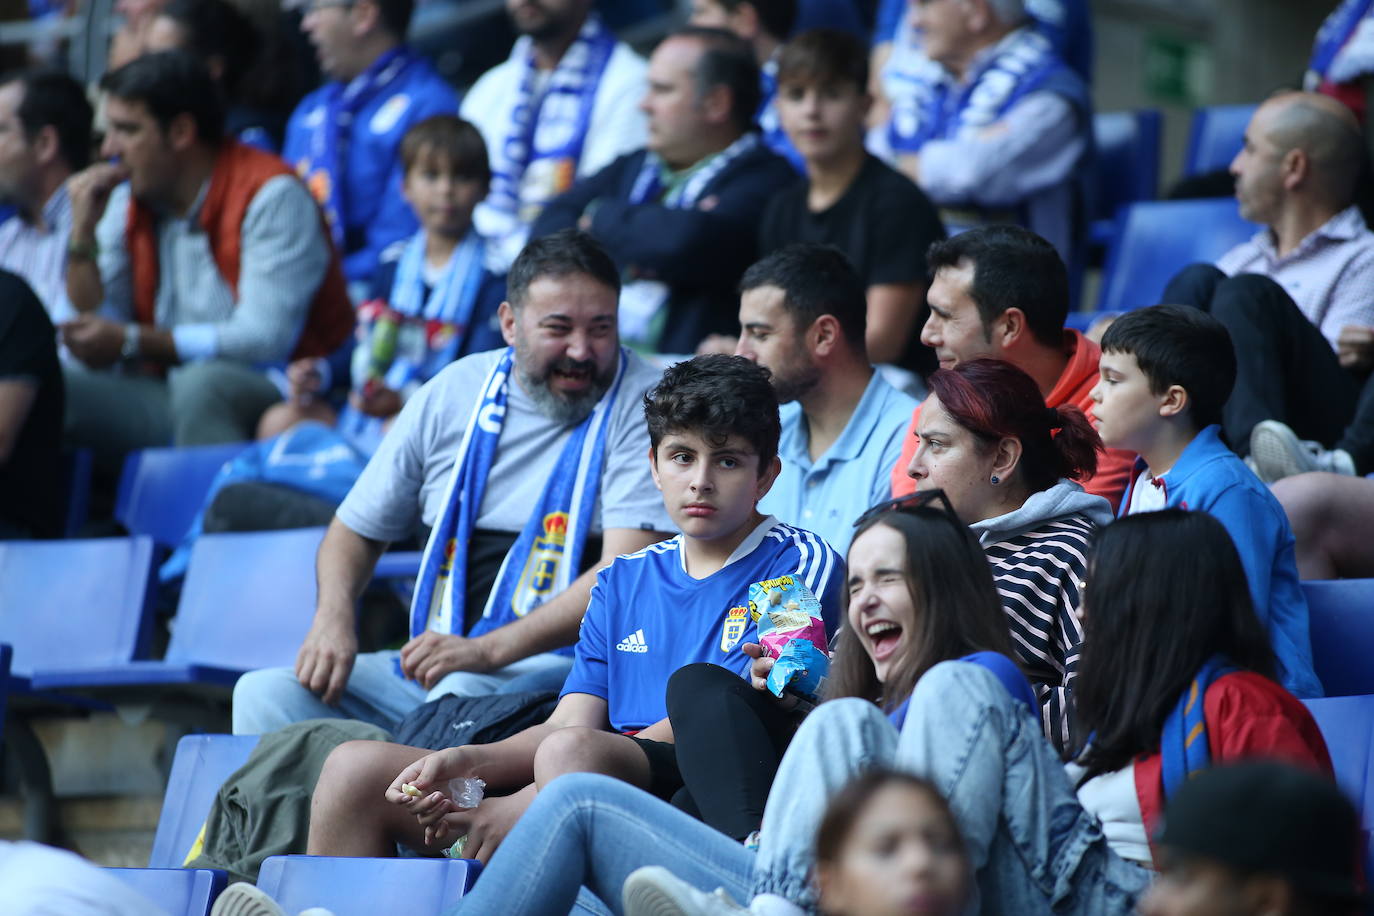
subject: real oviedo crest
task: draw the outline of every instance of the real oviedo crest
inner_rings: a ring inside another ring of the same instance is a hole
[[[535,539],[512,598],[512,610],[518,617],[522,617],[539,606],[555,593],[559,565],[564,556],[568,525],[568,514],[561,510],[544,515],[542,534]]]
[[[743,636],[750,621],[749,608],[742,606],[737,606],[729,609],[725,617],[721,635],[720,648],[721,652],[729,652],[737,645]]]

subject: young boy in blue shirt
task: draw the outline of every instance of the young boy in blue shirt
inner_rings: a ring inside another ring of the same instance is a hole
[[[1264,485],[1221,439],[1221,412],[1235,382],[1236,359],[1226,327],[1206,313],[1184,306],[1157,306],[1126,313],[1108,328],[1101,342],[1100,379],[1092,393],[1099,432],[1105,446],[1137,452],[1139,458],[1119,510],[1120,515],[1173,507],[1207,512],[1221,521],[1232,537],[1245,568],[1256,613],[1266,625],[1280,666],[1282,684],[1299,698],[1320,697],[1323,691],[1313,669],[1307,605],[1299,584],[1294,555],[1294,538],[1282,507]]]
[[[767,370],[739,356],[703,356],[671,367],[645,399],[654,480],[681,535],[617,559],[599,573],[582,625],[573,666],[557,707],[546,722],[490,745],[457,747],[437,752],[373,742],[352,742],[335,751],[326,764],[314,796],[309,846],[311,855],[388,856],[394,842],[436,850],[466,836],[462,856],[487,861],[541,786],[564,772],[597,772],[615,776],[666,798],[680,786],[664,700],[668,677],[681,666],[708,661],[747,676],[752,659],[741,646],[760,642],[747,605],[751,585],[787,577],[804,585],[819,601],[828,636],[834,632],[843,609],[844,559],[815,535],[761,515],[755,508],[778,474],[779,409]],[[450,779],[481,777],[492,795],[474,809],[460,811],[444,791]],[[401,788],[408,784],[422,792],[417,798]]]

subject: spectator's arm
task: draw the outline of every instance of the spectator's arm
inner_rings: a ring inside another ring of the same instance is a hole
[[[916,326],[916,318],[925,295],[925,285],[921,283],[884,283],[867,287],[867,316],[866,341],[869,358],[872,363],[895,363],[902,356],[911,337],[920,331]]]
[[[570,188],[547,203],[535,221],[530,232],[530,239],[538,238],[566,228],[576,227],[587,208],[594,200],[615,195],[620,169],[626,165],[621,159],[614,164],[587,178],[578,181]]]
[[[108,312],[123,316],[131,314],[132,288],[125,238],[129,202],[127,186],[117,186],[123,175],[121,168],[105,163],[99,163],[68,179],[68,191],[72,206],[72,227],[69,239],[72,252],[67,259],[65,277],[67,298],[77,313],[93,313],[105,303]]]

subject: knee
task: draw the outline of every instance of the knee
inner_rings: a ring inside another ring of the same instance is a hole
[[[1271,485],[1271,491],[1286,513],[1295,536],[1300,541],[1322,529],[1321,521],[1328,511],[1324,475],[1316,472],[1285,477]]]
[[[682,667],[671,675],[666,689],[665,702],[670,717],[676,719],[683,715],[689,715],[698,710],[712,709],[716,706],[708,698],[718,696],[723,692],[747,685],[740,677],[733,672],[720,666],[708,663],[696,663]]]
[[[313,795],[312,808],[342,807],[352,812],[360,811],[368,801],[383,800],[386,789],[397,774],[391,770],[395,765],[382,755],[391,747],[384,742],[357,740],[344,742],[330,752],[320,772]]]
[[[286,712],[291,706],[289,694],[303,690],[291,668],[270,668],[247,672],[238,679],[233,689],[231,704],[234,735],[261,734],[276,730],[294,721]]]
[[[1229,327],[1238,322],[1269,325],[1285,307],[1296,309],[1286,291],[1270,277],[1253,274],[1240,274],[1218,282],[1213,298],[1212,313],[1220,321]]]
[[[599,751],[608,734],[597,729],[585,727],[565,727],[552,732],[540,742],[534,758],[534,770],[537,783],[542,787],[561,775],[598,770],[603,756]]]

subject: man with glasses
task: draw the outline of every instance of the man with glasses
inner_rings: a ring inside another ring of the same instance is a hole
[[[458,109],[455,93],[426,61],[404,44],[414,0],[312,0],[301,25],[315,49],[321,69],[331,81],[302,100],[288,123],[282,156],[297,169],[326,213],[336,249],[340,252],[351,290],[369,282],[385,247],[413,235],[419,226],[400,192],[403,169],[398,152],[402,136],[416,123],[436,114],[452,114]]]

